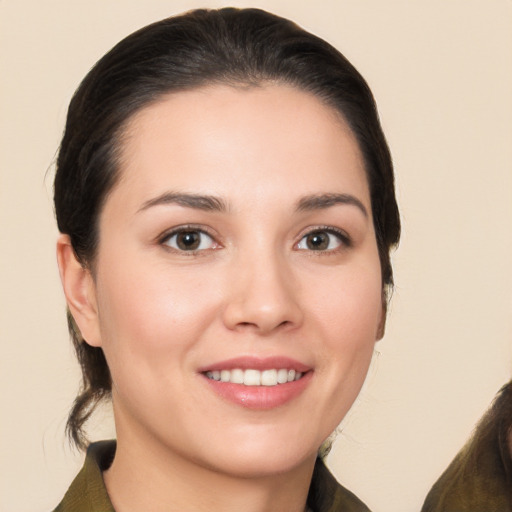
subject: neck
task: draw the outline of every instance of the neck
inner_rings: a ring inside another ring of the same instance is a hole
[[[315,456],[291,469],[278,474],[245,476],[233,475],[195,463],[165,449],[156,443],[145,443],[141,450],[140,437],[136,444],[118,433],[118,443],[114,461],[108,471],[104,473],[105,482],[109,495],[116,512],[133,512],[143,510],[150,510],[154,512],[167,512],[171,511],[198,512],[217,510],[225,512],[273,512],[277,510],[281,512],[303,512],[306,508],[306,501],[315,461]]]

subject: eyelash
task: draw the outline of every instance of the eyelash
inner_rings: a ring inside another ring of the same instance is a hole
[[[198,255],[204,252],[217,249],[222,246],[218,241],[217,243],[215,236],[202,226],[190,225],[183,225],[166,232],[158,238],[158,243],[163,246],[168,250],[191,256]],[[215,247],[204,249],[195,249],[187,250],[169,246],[169,242],[173,237],[188,232],[193,233],[197,233],[201,235],[205,235],[211,239]]]
[[[352,241],[348,234],[344,231],[334,227],[330,226],[318,226],[313,228],[308,229],[307,232],[302,235],[299,241],[296,245],[297,246],[305,239],[309,236],[313,235],[317,233],[326,233],[334,236],[339,240],[340,246],[335,248],[322,250],[306,249],[298,249],[301,250],[307,250],[312,253],[317,253],[317,255],[326,254],[330,254],[338,252],[341,250],[349,248],[352,246]]]
[[[191,225],[185,225],[174,228],[158,237],[158,243],[163,246],[168,250],[191,256],[198,255],[207,251],[215,250],[222,247],[220,243],[216,241],[215,236],[208,230],[201,226]],[[345,231],[329,226],[318,226],[313,228],[309,228],[301,237],[294,247],[301,251],[306,251],[319,254],[329,254],[334,253],[352,246],[352,241]],[[205,235],[211,239],[214,247],[202,249],[201,248],[188,250],[170,246],[169,242],[173,237],[187,232]],[[326,234],[336,237],[340,243],[339,247],[323,249],[298,248],[299,244],[309,236],[316,234]]]

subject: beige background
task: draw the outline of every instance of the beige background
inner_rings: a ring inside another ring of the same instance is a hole
[[[375,94],[395,161],[403,225],[403,241],[394,258],[397,284],[385,339],[378,344],[379,360],[328,461],[338,478],[378,512],[410,512],[418,510],[428,488],[456,452],[499,387],[510,377],[512,368],[512,6],[511,0],[329,0],[321,1],[241,0],[230,5],[256,5],[289,17],[330,41],[349,57],[367,79]],[[196,6],[222,6],[217,1],[109,0],[0,0],[0,216],[1,299],[0,306],[1,358],[0,511],[48,511],[59,501],[82,460],[69,447],[63,434],[66,415],[77,388],[78,374],[65,329],[64,305],[54,259],[55,230],[51,202],[52,164],[71,94],[89,68],[112,45],[139,26]],[[96,420],[94,439],[112,434],[107,412]]]

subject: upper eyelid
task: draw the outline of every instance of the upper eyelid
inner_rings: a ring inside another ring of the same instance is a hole
[[[212,238],[216,243],[223,244],[220,235],[214,230],[208,226],[192,223],[175,226],[164,231],[156,237],[157,243],[162,244],[173,236],[183,231],[187,231],[188,230],[201,232]],[[302,229],[298,236],[296,237],[297,241],[294,245],[300,242],[306,235],[319,231],[324,231],[339,236],[343,242],[349,245],[352,243],[352,238],[347,231],[338,227],[330,225],[313,225]]]
[[[203,225],[189,224],[184,224],[166,230],[159,234],[156,239],[159,243],[163,243],[171,237],[181,232],[186,231],[197,231],[203,233],[207,235],[213,239],[218,242],[218,235],[210,228]]]
[[[201,226],[197,226],[190,224],[185,224],[183,225],[174,227],[165,231],[155,239],[156,245],[160,246],[167,251],[175,252],[179,254],[191,256],[197,256],[206,254],[211,251],[223,248],[223,244],[215,234],[211,232],[211,229]],[[215,247],[200,249],[192,249],[188,251],[177,249],[173,247],[168,243],[171,239],[173,237],[184,231],[197,231],[205,235],[211,239]]]
[[[305,236],[312,233],[317,232],[321,232],[323,231],[337,235],[351,242],[352,238],[346,230],[330,225],[319,225],[317,226],[311,226],[302,230],[298,237],[299,241]]]
[[[198,257],[206,255],[213,251],[223,248],[223,245],[214,234],[210,232],[210,229],[203,226],[197,226],[188,224],[174,227],[169,229],[156,238],[156,244],[168,252],[183,256],[192,257]],[[186,231],[198,232],[208,237],[213,245],[214,247],[198,248],[187,250],[171,246],[170,240],[181,233]]]

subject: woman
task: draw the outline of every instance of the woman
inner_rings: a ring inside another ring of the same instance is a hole
[[[316,455],[353,403],[364,381],[375,343],[384,333],[387,293],[393,282],[389,251],[398,242],[400,226],[394,191],[392,163],[369,87],[351,64],[330,45],[286,20],[256,9],[215,11],[195,11],[148,26],[126,38],[101,59],[83,81],[72,100],[57,162],[55,206],[60,235],[57,246],[59,268],[70,313],[69,326],[83,371],[83,388],[69,417],[68,430],[78,446],[86,446],[83,425],[100,399],[112,398],[118,441],[90,445],[85,465],[56,510],[130,510],[367,511],[363,503],[336,482]]]
[[[422,508],[422,512],[474,512],[478,511],[495,512],[512,512],[512,380],[500,390],[490,409],[480,421],[472,437],[458,454],[430,491]]]

